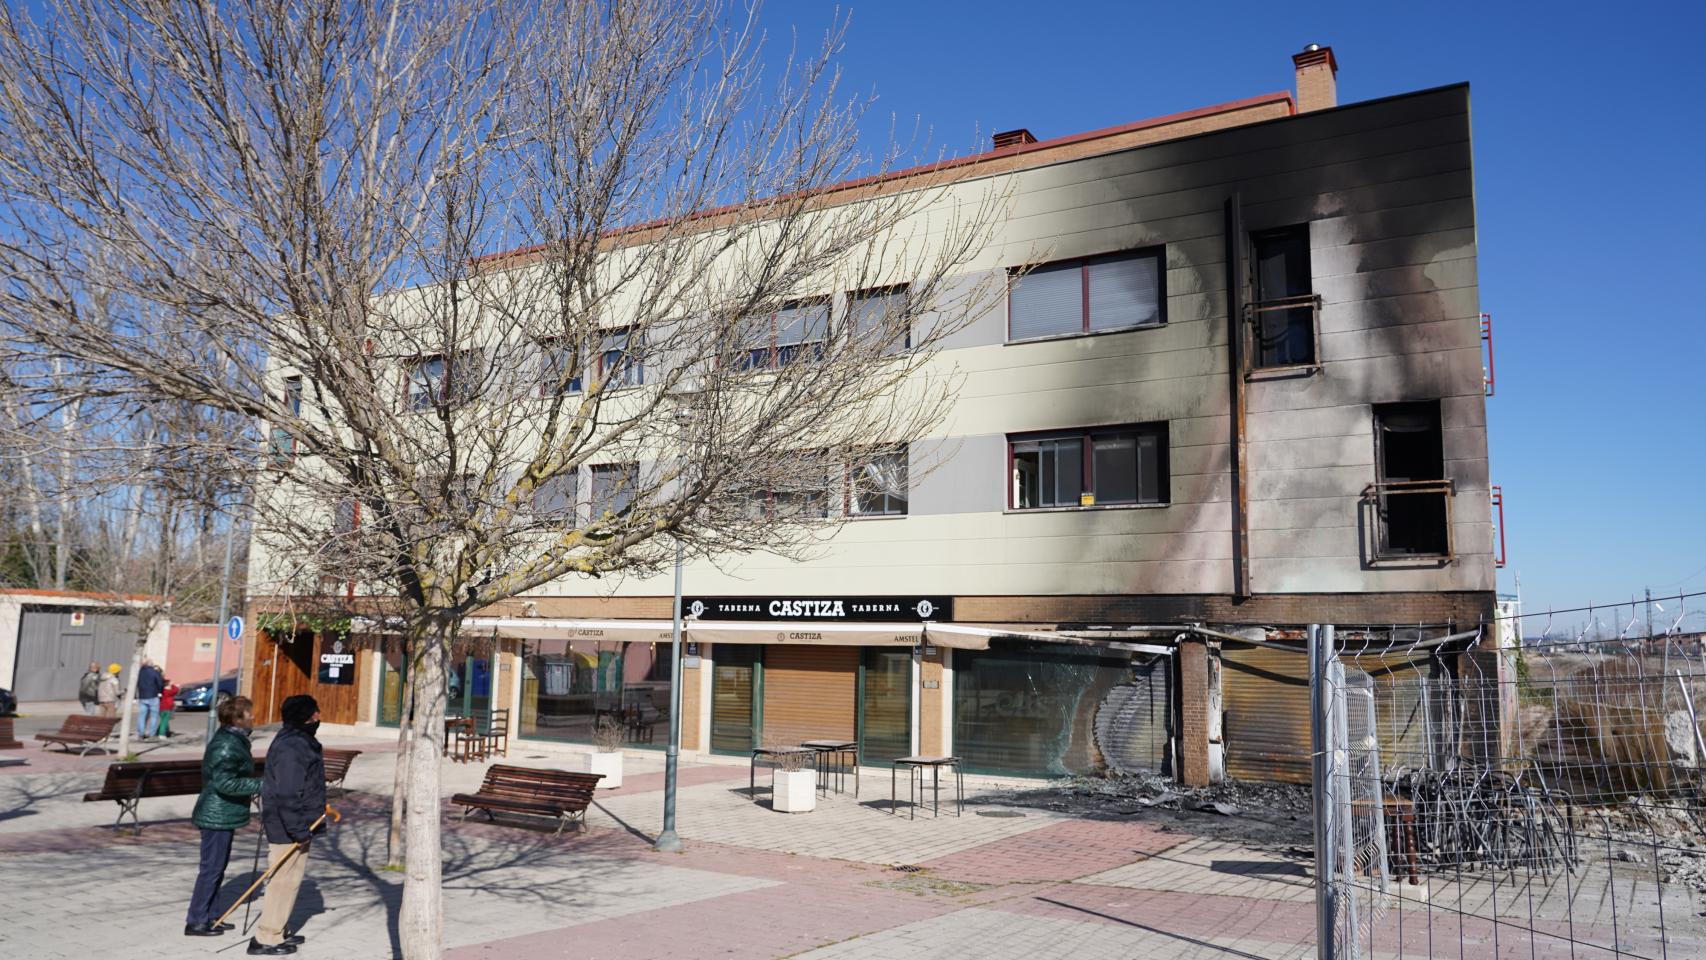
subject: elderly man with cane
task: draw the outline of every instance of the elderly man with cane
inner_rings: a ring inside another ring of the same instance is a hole
[[[273,956],[293,953],[305,939],[286,929],[304,876],[312,834],[322,831],[327,810],[322,747],[314,736],[321,722],[317,702],[309,695],[293,695],[281,704],[282,729],[269,746],[265,762],[261,820],[269,843],[269,880],[257,932],[248,945],[247,954]]]

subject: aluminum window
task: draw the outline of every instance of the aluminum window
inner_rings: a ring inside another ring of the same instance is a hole
[[[1255,302],[1251,306],[1251,364],[1256,368],[1308,366],[1317,362],[1316,317],[1320,299],[1313,295],[1308,224],[1252,234]]]
[[[1156,326],[1165,323],[1164,249],[1158,248],[1057,262],[1036,267],[1017,279],[1009,298],[1009,341],[1014,341]]]
[[[911,348],[911,332],[909,320],[911,306],[909,289],[904,286],[848,293],[847,310],[848,329],[854,341],[863,344],[876,344],[879,340],[884,355],[894,355]]]
[[[625,513],[631,508],[638,478],[637,465],[632,463],[620,464],[598,464],[592,466],[591,500],[591,513],[594,520],[607,514],[617,516]]]
[[[738,371],[773,370],[793,363],[819,360],[823,358],[829,334],[830,301],[826,298],[790,304],[773,314],[746,318],[736,325],[734,348],[722,355],[724,365]]]
[[[287,429],[275,425],[268,434],[268,459],[271,465],[278,468],[287,467],[293,462],[296,450],[296,439]],[[283,399],[287,409],[292,415],[300,416],[302,407],[303,387],[303,378],[300,375],[285,377]]]
[[[847,508],[849,516],[905,516],[908,511],[908,461],[905,448],[885,452],[852,462],[849,469],[849,487]]]
[[[573,520],[578,504],[579,470],[571,470],[547,478],[534,492],[531,505],[533,514],[537,517]]]
[[[1167,460],[1167,432],[1165,423],[1010,437],[1010,508],[1018,510],[1165,503],[1169,500]]]
[[[434,355],[417,358],[408,364],[405,375],[405,404],[408,411],[423,411],[442,406],[460,405],[473,399],[478,395],[485,372],[484,352],[473,348],[451,355]]]

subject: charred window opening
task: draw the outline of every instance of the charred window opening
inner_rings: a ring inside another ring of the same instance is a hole
[[[1435,401],[1382,404],[1374,406],[1380,557],[1446,556],[1450,554],[1449,503],[1451,487],[1445,476],[1440,405]]]
[[[1316,317],[1319,301],[1312,288],[1308,224],[1294,226],[1252,234],[1254,281],[1254,301],[1250,306],[1251,365],[1256,368],[1309,366],[1318,362],[1316,344]]]

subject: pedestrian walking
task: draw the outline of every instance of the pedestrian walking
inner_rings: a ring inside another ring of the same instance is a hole
[[[80,678],[79,687],[79,702],[86,715],[96,715],[99,711],[99,687],[102,680],[102,676],[98,662],[91,661],[85,674]]]
[[[263,782],[256,774],[249,740],[254,721],[251,699],[239,696],[220,704],[216,710],[220,726],[205,748],[202,764],[203,785],[192,813],[192,822],[200,831],[200,859],[183,932],[188,936],[218,936],[232,927],[228,924],[216,924],[215,902],[228,864],[234,831],[248,825],[251,798],[262,790]]]
[[[139,738],[145,740],[153,739],[158,724],[161,693],[165,685],[163,674],[151,660],[145,659],[136,678],[137,733]]]
[[[107,669],[97,688],[97,697],[99,716],[110,719],[117,717],[117,706],[121,690],[119,678],[121,667],[114,662]]]
[[[164,680],[165,685],[161,692],[159,703],[160,716],[158,728],[158,736],[164,738],[171,737],[170,724],[175,707],[175,698],[179,691],[179,686],[168,678]]]
[[[269,746],[265,764],[261,819],[269,844],[269,869],[277,869],[267,886],[258,930],[246,949],[249,955],[282,955],[292,953],[306,939],[286,929],[305,872],[311,838],[315,824],[327,810],[322,748],[315,736],[320,724],[320,709],[312,696],[301,694],[288,697],[281,706],[282,729]]]

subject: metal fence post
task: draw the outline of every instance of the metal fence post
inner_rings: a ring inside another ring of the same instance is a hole
[[[1317,960],[1335,960],[1333,936],[1336,918],[1335,892],[1332,883],[1334,872],[1334,833],[1329,812],[1330,759],[1328,697],[1326,673],[1331,654],[1331,631],[1313,623],[1308,630],[1309,684],[1311,703],[1311,726],[1312,792],[1317,920]]]

